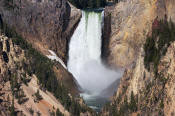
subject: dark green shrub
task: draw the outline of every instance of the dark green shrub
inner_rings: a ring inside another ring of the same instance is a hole
[[[8,9],[9,10],[13,9],[14,7],[13,0],[4,0],[4,7]]]
[[[138,111],[137,110],[137,100],[136,102],[134,95],[132,90],[131,95],[129,107],[132,112]]]
[[[0,43],[0,52],[4,51],[3,50],[3,45],[1,41]]]
[[[64,116],[59,110],[58,108],[56,111],[56,116]]]
[[[38,111],[36,112],[37,116],[41,116],[41,113]]]
[[[10,52],[10,45],[8,40],[6,40],[6,44],[7,52]]]
[[[3,51],[2,53],[4,61],[7,63],[8,63],[9,59],[7,53]]]
[[[11,116],[16,116],[16,114],[14,104],[14,98],[13,98],[11,106],[9,107],[10,115]]]
[[[39,90],[37,90],[37,92],[35,94],[37,101],[39,101],[43,99],[39,92]]]
[[[94,8],[98,8],[103,7],[106,5],[106,0],[69,0],[69,2],[73,4],[75,6],[80,9]]]
[[[29,113],[33,116],[34,112],[35,111],[31,108],[33,107],[29,108]]]

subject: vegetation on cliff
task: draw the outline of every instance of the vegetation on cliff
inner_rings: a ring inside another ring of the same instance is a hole
[[[163,20],[159,21],[156,19],[155,20],[153,23],[152,30],[152,35],[147,37],[144,47],[145,54],[144,61],[145,69],[146,67],[149,71],[150,70],[150,66],[153,65],[155,74],[157,75],[158,67],[161,57],[165,55],[167,51],[167,48],[170,46],[171,42],[175,41],[175,27],[171,20],[168,22],[167,20]]]
[[[113,104],[107,104],[104,108],[104,109],[102,110],[107,111],[109,112],[109,116],[121,116],[128,115],[133,112],[137,111],[138,99],[138,98],[136,95],[135,97],[132,91],[131,94],[130,98],[126,98],[128,97],[126,95],[123,102],[121,102],[122,100],[122,95],[118,95],[120,96],[113,102],[111,103]],[[127,100],[130,99],[130,101]]]
[[[130,89],[127,87],[131,84],[126,82],[128,82],[128,80],[132,82],[132,78],[128,77],[124,79],[124,83],[126,84],[121,85],[122,92],[119,93],[112,103],[104,107],[103,112],[107,112],[111,116],[122,116],[129,115],[133,113],[137,114],[138,115],[150,115],[154,113],[161,116],[165,114],[164,110],[166,100],[166,94],[167,92],[166,87],[170,77],[169,76],[165,76],[159,69],[163,67],[167,69],[168,68],[161,64],[161,58],[163,58],[166,54],[168,49],[171,44],[171,43],[175,41],[175,26],[171,20],[169,22],[166,20],[160,20],[160,21],[156,18],[152,25],[152,31],[147,38],[144,47],[145,54],[144,59],[144,65],[146,69],[150,72],[149,74],[153,72],[154,75],[149,75],[149,77],[147,76],[147,72],[144,72],[144,77],[140,77],[139,79],[144,83],[142,88],[138,92],[135,96],[133,92],[132,92],[128,96],[128,93],[130,93]],[[133,71],[132,73],[128,72],[128,76],[132,75]]]
[[[15,7],[14,2],[13,0],[4,0],[4,7],[9,10],[13,9]]]
[[[54,63],[49,59],[43,55],[33,48],[31,44],[30,44],[26,41],[19,35],[16,33],[15,29],[9,28],[6,23],[5,24],[2,20],[0,24],[1,30],[7,37],[12,38],[13,44],[17,45],[24,50],[25,50],[25,57],[27,58],[27,62],[23,62],[22,68],[26,71],[29,76],[30,76],[33,74],[35,74],[38,79],[40,84],[44,91],[46,88],[48,91],[53,93],[53,94],[61,103],[72,115],[79,116],[81,112],[85,112],[89,110],[86,106],[84,106],[80,105],[78,101],[73,96],[71,97],[68,90],[57,78],[54,71],[53,70]],[[26,100],[24,95],[22,94],[19,96],[19,92],[20,93],[24,93],[19,89],[20,87],[20,83],[18,83],[18,79],[14,78],[12,78],[10,79],[13,95],[17,98],[24,98],[24,100],[19,100],[19,103],[23,103]],[[28,80],[23,79],[23,82],[27,85]],[[40,100],[39,92],[35,95],[38,96]],[[58,112],[57,110],[57,114],[61,114]],[[8,45],[8,41],[6,44]],[[15,74],[14,77],[16,77]]]

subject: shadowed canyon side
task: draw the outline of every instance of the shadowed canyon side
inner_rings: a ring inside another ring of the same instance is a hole
[[[112,85],[114,81],[118,81],[122,74],[122,70],[117,70],[115,71],[108,68],[102,63],[101,57],[102,39],[101,40],[102,34],[103,15],[103,11],[82,11],[82,17],[80,22],[71,39],[69,47],[69,55],[68,66],[68,70],[73,74],[81,88],[82,94],[81,94],[85,100],[90,102],[89,99],[96,99],[93,101],[97,103],[99,98],[104,98],[108,99],[109,97],[113,95],[117,88],[117,85],[111,86]],[[112,89],[106,89],[110,86],[114,88]],[[96,105],[94,106],[98,106],[98,102],[97,104],[93,103]],[[106,91],[104,90],[108,90],[108,94]]]
[[[0,14],[2,18],[10,27],[15,28],[17,32],[25,38],[28,42],[32,43],[35,48],[45,55],[49,53],[48,50],[53,50],[58,56],[60,58],[66,63],[67,59],[67,44],[69,40],[81,17],[81,12],[77,9],[72,6],[70,8],[70,6],[66,0],[6,0],[1,0],[0,3]]]

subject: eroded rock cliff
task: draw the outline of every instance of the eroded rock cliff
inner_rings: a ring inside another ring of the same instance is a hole
[[[175,10],[172,8],[175,7],[175,0],[126,0],[106,9],[105,10],[106,21],[111,23],[111,27],[106,28],[108,32],[110,31],[111,33],[105,41],[108,41],[109,44],[104,45],[109,49],[106,54],[109,65],[110,64],[113,66],[125,67],[125,71],[123,77],[121,78],[118,90],[114,96],[112,102],[103,109],[102,115],[108,116],[123,115],[139,115],[143,116],[152,115],[162,115],[171,116],[175,115],[174,100],[174,95],[172,94],[174,90],[174,85],[173,85],[175,77],[174,74],[174,50],[175,30],[173,22],[175,22]]]
[[[104,51],[108,51],[103,55],[108,54],[104,57],[107,57],[108,61],[108,63],[113,65],[114,66],[120,66],[125,67],[133,63],[137,58],[141,46],[144,42],[146,35],[151,31],[152,27],[152,23],[157,16],[160,19],[164,19],[165,15],[168,17],[168,21],[170,18],[174,21],[175,20],[174,15],[174,11],[173,7],[174,5],[174,1],[172,0],[126,0],[122,2],[120,2],[114,6],[112,6],[105,8],[105,20],[104,33],[105,39],[104,37],[105,44]]]
[[[72,34],[74,29],[78,23],[80,19],[81,15],[80,11],[76,9],[72,10],[70,6],[66,0],[13,0],[5,1],[7,0],[1,0],[0,3],[0,13],[3,20],[5,22],[11,27],[16,29],[17,32],[23,36],[23,38],[26,38],[28,42],[32,43],[32,45],[40,51],[45,54],[47,54],[49,49],[55,51],[58,56],[66,63],[67,55],[67,50],[69,39]]]

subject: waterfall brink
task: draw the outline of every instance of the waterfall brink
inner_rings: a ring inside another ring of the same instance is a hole
[[[121,72],[114,71],[107,68],[102,64],[101,57],[101,47],[102,42],[101,38],[102,34],[103,14],[103,12],[94,12],[82,11],[82,17],[80,22],[71,39],[69,46],[69,55],[68,66],[68,70],[73,74],[81,88],[82,88],[84,93],[83,96],[85,100],[89,97],[94,96],[101,96],[104,90],[112,85],[115,81],[121,77]],[[112,95],[115,91],[111,91],[108,95]]]

